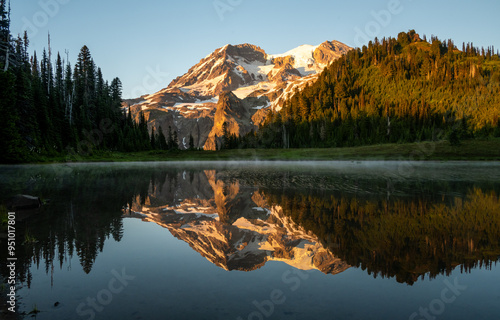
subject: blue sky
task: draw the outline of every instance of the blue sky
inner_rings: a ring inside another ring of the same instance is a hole
[[[97,65],[101,67],[105,77],[110,80],[118,75],[124,86],[124,98],[132,98],[142,94],[155,92],[167,86],[172,79],[183,74],[193,65],[216,49],[227,44],[251,43],[259,46],[269,53],[282,53],[303,44],[317,45],[327,40],[337,40],[354,47],[364,44],[368,38],[390,36],[396,36],[399,32],[414,29],[420,34],[435,35],[442,39],[452,38],[461,48],[461,42],[472,42],[477,46],[495,46],[495,50],[500,49],[500,18],[500,1],[492,0],[465,1],[461,0],[381,0],[340,1],[314,0],[193,0],[189,1],[139,0],[13,0],[11,32],[16,35],[26,29],[30,32],[31,51],[41,52],[47,43],[47,33],[51,34],[53,52],[68,50],[70,59],[73,64],[81,47],[85,44],[89,47]]]

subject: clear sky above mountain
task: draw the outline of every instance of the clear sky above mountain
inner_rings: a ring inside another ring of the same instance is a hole
[[[474,42],[475,46],[495,46],[495,50],[500,49],[499,23],[500,2],[493,0],[466,1],[462,0],[427,0],[341,1],[311,0],[307,1],[289,0],[202,0],[180,1],[148,0],[137,1],[127,0],[116,1],[104,0],[56,0],[22,1],[15,0],[11,4],[12,33],[16,35],[27,29],[30,35],[31,49],[40,53],[47,44],[47,35],[50,31],[53,52],[59,51],[64,57],[66,49],[73,64],[81,47],[85,44],[89,47],[96,63],[102,67],[104,75],[108,80],[118,75],[124,84],[124,98],[132,98],[142,94],[155,92],[167,86],[172,79],[183,74],[193,65],[217,48],[229,44],[251,43],[259,46],[269,53],[282,53],[303,44],[317,45],[327,40],[338,40],[352,47],[361,46],[374,37],[395,36],[400,32],[414,29],[421,35],[435,35],[442,39],[452,38],[461,49],[461,42]]]

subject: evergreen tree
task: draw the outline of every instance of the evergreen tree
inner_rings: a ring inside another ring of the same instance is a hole
[[[157,139],[155,132],[155,128],[153,126],[152,129],[150,140],[151,149],[154,150],[158,149],[158,146],[156,140],[157,142],[156,138]]]
[[[227,122],[224,122],[222,127],[223,129],[223,133],[222,140],[221,149],[230,149],[230,135]]]
[[[175,150],[179,150],[179,142],[177,130],[174,130],[173,135],[173,140],[172,149]]]
[[[25,145],[20,135],[16,126],[16,123],[19,119],[16,109],[12,107],[16,105],[15,96],[15,77],[9,72],[0,71],[0,93],[0,151],[0,162],[5,163],[13,163],[27,160],[27,151]]]
[[[436,130],[444,132],[443,139],[459,126],[458,138],[493,135],[500,111],[500,60],[493,56],[489,57],[488,51],[476,48],[471,44],[464,45],[465,53],[457,52],[453,40],[442,41],[435,37],[431,37],[431,44],[421,39],[413,29],[406,33],[400,33],[397,39],[391,38],[377,39],[361,49],[352,50],[334,62],[319,75],[317,80],[284,101],[280,112],[270,112],[259,132],[243,137],[242,144],[248,146],[257,138],[258,146],[266,148],[297,147],[334,147],[393,142],[411,142],[436,139]],[[228,147],[226,138],[222,147]]]
[[[6,0],[0,0],[0,70],[6,71],[9,69],[10,65],[12,51],[10,29],[10,3],[8,9],[6,6]]]
[[[460,140],[459,134],[457,129],[451,129],[453,130],[449,133],[448,138],[450,145],[455,146],[460,146],[461,143]]]
[[[173,149],[173,135],[171,126],[169,126],[166,139],[167,143],[167,149],[169,150]]]
[[[132,119],[130,111],[127,117],[121,110],[122,98],[122,85],[120,79],[114,78],[110,85],[103,78],[101,69],[97,67],[87,46],[83,46],[73,69],[69,61],[64,62],[59,53],[53,62],[49,34],[48,50],[44,49],[39,61],[36,51],[30,59],[28,52],[29,41],[27,33],[13,41],[9,31],[10,19],[5,0],[0,0],[0,109],[2,116],[0,133],[2,148],[5,152],[0,159],[3,162],[21,162],[30,159],[36,160],[40,155],[54,155],[69,151],[72,155],[76,151],[86,153],[89,149],[95,152],[102,150],[116,150],[127,151],[150,150],[152,142],[156,145],[155,133],[149,136],[147,123],[143,115],[139,116],[137,123]]]
[[[113,110],[117,110],[120,109],[122,101],[122,83],[120,79],[118,78],[114,78],[111,83],[110,87],[112,104],[111,106]]]
[[[195,146],[194,148],[194,139],[192,135],[193,134],[190,134],[189,141],[189,150],[194,150]]]
[[[158,136],[156,140],[158,144],[160,150],[168,150],[169,148],[169,144],[168,146],[167,140],[163,132],[163,130],[161,126],[159,126],[158,131]]]

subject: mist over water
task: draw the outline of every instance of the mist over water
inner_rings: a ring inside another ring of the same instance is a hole
[[[432,303],[450,283],[462,288],[453,303],[446,303],[439,319],[491,319],[498,302],[496,283],[500,280],[500,269],[496,266],[500,255],[500,163],[468,162],[282,162],[200,162],[83,164],[0,167],[0,196],[2,203],[18,193],[39,197],[47,203],[38,211],[23,215],[23,219],[16,222],[21,241],[17,249],[20,310],[29,313],[35,305],[42,311],[36,317],[40,319],[224,319],[253,318],[300,319],[326,318],[349,319],[408,318],[421,307]],[[2,263],[0,273],[5,277],[9,272]],[[7,253],[1,252],[0,259],[5,262]],[[119,282],[121,290],[111,290]]]

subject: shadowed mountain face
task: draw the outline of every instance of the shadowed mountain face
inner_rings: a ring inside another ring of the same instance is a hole
[[[137,197],[128,214],[156,223],[166,228],[177,238],[184,241],[212,263],[226,270],[252,271],[259,268],[269,261],[282,261],[294,267],[304,270],[316,269],[326,273],[335,274],[346,270],[349,266],[323,247],[314,234],[308,232],[284,215],[280,206],[269,206],[263,194],[253,187],[242,187],[238,181],[229,182],[218,179],[216,171],[206,171],[202,172],[185,172],[162,185],[150,186],[150,192],[142,205]],[[173,189],[171,181],[178,181]]]
[[[186,144],[192,134],[196,148],[215,150],[215,136],[221,136],[224,122],[229,124],[229,134],[243,135],[258,127],[270,109],[280,109],[285,101],[298,89],[315,80],[320,72],[332,62],[348,52],[351,48],[337,41],[327,41],[318,46],[304,45],[283,54],[270,55],[260,48],[251,44],[227,45],[216,50],[190,69],[187,73],[173,80],[168,87],[156,93],[125,101],[123,107],[129,109],[137,119],[142,111],[151,127],[157,129],[161,126],[165,132],[170,127],[178,132],[181,148],[187,148]]]

